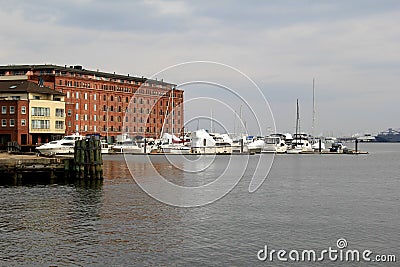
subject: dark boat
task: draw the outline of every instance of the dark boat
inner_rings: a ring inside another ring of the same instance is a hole
[[[400,142],[400,132],[399,130],[395,130],[391,128],[390,127],[387,131],[379,133],[375,138],[377,142]]]

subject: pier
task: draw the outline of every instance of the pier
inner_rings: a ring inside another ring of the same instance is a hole
[[[69,155],[45,157],[35,153],[26,153],[22,154],[6,152],[0,154],[0,183],[7,182],[12,182],[18,185],[21,181],[42,180],[53,181],[58,179],[95,180],[103,180],[102,159],[100,141],[91,139],[88,139],[76,142],[74,155]]]

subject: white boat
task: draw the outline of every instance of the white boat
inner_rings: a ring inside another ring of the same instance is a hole
[[[360,136],[356,138],[359,142],[375,142],[376,140],[376,138],[370,134],[368,133],[367,132],[364,136]]]
[[[79,135],[78,133],[76,134],[66,136],[60,140],[50,142],[42,145],[36,148],[41,154],[46,155],[67,154],[73,154],[74,152],[75,143],[76,141],[85,139],[85,136]]]
[[[297,106],[296,127],[296,132],[293,136],[293,139],[291,144],[291,148],[287,150],[287,153],[291,154],[295,154],[307,152],[312,152],[313,150],[311,144],[308,139],[308,135],[304,133],[300,133],[300,122],[299,107],[298,98],[297,101]]]
[[[339,142],[335,142],[335,144],[334,142],[330,148],[329,147],[330,152],[342,153],[347,150],[348,150],[347,145],[346,147],[343,143]]]
[[[135,154],[144,153],[144,148],[139,146],[134,140],[128,139],[121,142],[117,142],[117,144],[112,147],[112,151],[116,153],[124,153]]]
[[[314,138],[312,141],[312,148],[314,151],[318,151],[321,150],[321,151],[326,149],[325,142],[320,138]]]
[[[263,137],[256,137],[252,142],[247,144],[247,151],[250,152],[258,153],[262,152],[263,149],[265,144],[264,139]]]
[[[310,142],[308,139],[308,135],[304,133],[300,133],[302,134],[294,134],[294,136],[292,142],[292,147],[289,149],[288,149],[287,153],[295,154],[297,153],[312,152],[314,151]]]
[[[215,134],[217,133],[209,134],[206,130],[203,129],[192,132],[191,137],[192,141],[191,142],[191,153],[198,154],[232,154],[232,139],[226,134]]]
[[[106,154],[110,153],[110,152],[112,148],[113,147],[106,142],[102,140],[101,143],[101,152],[102,154]]]
[[[159,145],[158,150],[159,153],[176,154],[186,154],[190,153],[190,147],[185,145],[184,142],[186,140],[182,140],[172,134],[164,133],[162,138],[161,141],[161,145]]]
[[[272,135],[271,135],[264,138],[264,145],[261,151],[261,153],[286,153],[288,149],[288,145],[286,143],[284,135],[276,134]]]

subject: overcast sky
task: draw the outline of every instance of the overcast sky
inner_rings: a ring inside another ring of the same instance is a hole
[[[317,113],[315,134],[336,135],[370,132],[375,133],[389,127],[400,128],[399,110],[400,90],[400,1],[378,0],[308,1],[304,0],[248,1],[110,1],[79,0],[59,1],[54,0],[14,1],[0,0],[1,41],[0,64],[33,64],[82,65],[86,68],[148,77],[172,65],[195,60],[220,62],[243,72],[257,84],[270,104],[278,131],[294,131],[296,111],[296,98],[300,101],[302,130],[310,132],[312,117],[312,81],[315,77]],[[237,92],[241,95],[245,95],[250,106],[266,105],[251,83],[238,83]],[[187,118],[195,114],[209,115],[210,111],[198,105],[186,106]],[[176,83],[188,81],[176,72],[169,74],[163,72],[159,78]],[[220,118],[217,106],[213,111],[213,116],[227,124],[233,124],[234,115],[225,113]],[[188,100],[197,96],[196,87],[186,87],[184,96]],[[222,90],[206,90],[211,98],[223,99]],[[253,117],[243,114],[249,125]],[[233,110],[239,112],[238,104],[231,104]],[[229,76],[220,79],[227,82]],[[202,79],[212,74],[208,72]],[[196,79],[197,72],[191,76]],[[255,134],[259,130],[252,128]]]

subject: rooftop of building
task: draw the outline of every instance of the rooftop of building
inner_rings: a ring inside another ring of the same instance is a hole
[[[12,93],[10,92],[17,93],[37,93],[41,94],[60,95],[65,95],[62,93],[47,87],[41,86],[33,82],[25,80],[0,80],[0,93]]]
[[[78,73],[78,74],[94,76],[107,78],[112,79],[118,79],[138,82],[155,84],[176,86],[176,84],[169,83],[161,80],[148,79],[144,77],[138,77],[127,75],[112,73],[102,72],[98,70],[88,70],[84,69],[81,65],[68,66],[66,65],[62,66],[51,64],[34,64],[32,65],[4,65],[0,66],[0,71],[6,71],[10,70],[19,71],[52,70],[57,71],[63,71],[73,73]],[[43,74],[49,74],[48,72]]]

